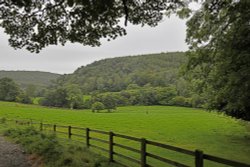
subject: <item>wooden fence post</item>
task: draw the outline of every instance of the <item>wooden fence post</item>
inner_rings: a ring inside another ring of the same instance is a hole
[[[56,125],[53,125],[53,131],[56,132]]]
[[[195,167],[203,167],[203,151],[199,150],[195,150]]]
[[[44,130],[43,129],[43,123],[41,121],[40,126],[40,131]]]
[[[147,139],[143,138],[141,140],[141,167],[146,167],[146,140]]]
[[[68,138],[71,139],[71,134],[72,136],[71,130],[71,126],[68,126]]]
[[[86,128],[86,145],[88,148],[90,144],[89,141],[89,128]]]
[[[109,161],[111,162],[115,161],[113,159],[113,152],[114,154],[113,149],[113,139],[114,133],[113,132],[109,132]]]

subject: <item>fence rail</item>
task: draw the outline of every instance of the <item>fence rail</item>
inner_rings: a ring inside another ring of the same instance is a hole
[[[173,151],[194,157],[194,165],[192,166],[199,167],[204,167],[204,160],[206,160],[225,165],[237,167],[250,167],[250,165],[243,163],[218,157],[211,155],[203,153],[203,151],[197,150],[192,151],[174,146],[169,145],[153,141],[148,140],[143,138],[139,138],[116,133],[93,129],[80,127],[60,125],[44,123],[40,123],[36,122],[21,120],[6,120],[9,121],[14,121],[18,125],[31,125],[35,124],[40,125],[40,131],[44,130],[50,127],[49,131],[52,131],[56,133],[60,133],[66,135],[70,140],[73,135],[79,137],[85,140],[86,147],[91,147],[108,153],[109,161],[111,162],[115,162],[123,166],[127,166],[127,165],[114,158],[114,155],[121,158],[139,165],[142,167],[154,167],[150,164],[148,164],[147,158],[149,157],[159,161],[166,164],[179,167],[189,167],[188,165],[154,154],[147,151],[147,146],[151,145],[157,147]],[[116,142],[114,142],[114,138],[121,138],[140,143],[140,149],[136,149]],[[136,159],[120,153],[114,151],[114,147],[118,147],[139,154],[140,159]],[[92,132],[105,135],[109,138],[106,140],[99,138],[89,136]],[[98,141],[96,142],[107,144],[108,149],[102,147],[94,144],[90,144],[90,141]],[[81,130],[81,134],[72,133],[73,129],[77,130]],[[58,128],[64,128],[66,131],[59,131]]]

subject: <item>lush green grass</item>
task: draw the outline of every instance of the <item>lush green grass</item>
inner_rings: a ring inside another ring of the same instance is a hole
[[[93,113],[89,110],[72,110],[40,107],[36,105],[26,105],[14,103],[0,102],[0,117],[23,119],[31,119],[39,121],[64,125],[71,125],[99,129],[109,131],[117,132],[128,135],[147,138],[148,139],[170,144],[192,150],[196,149],[200,149],[209,154],[240,161],[250,163],[250,123],[241,121],[219,114],[212,112],[207,112],[197,109],[178,107],[154,106],[142,106],[120,107],[113,113]],[[152,149],[162,156],[165,152],[159,149]],[[170,154],[175,158],[176,154]]]

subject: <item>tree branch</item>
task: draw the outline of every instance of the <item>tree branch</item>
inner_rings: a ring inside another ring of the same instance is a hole
[[[127,26],[128,14],[128,8],[126,3],[127,1],[126,0],[122,0],[125,14],[125,24],[124,22],[125,26]]]

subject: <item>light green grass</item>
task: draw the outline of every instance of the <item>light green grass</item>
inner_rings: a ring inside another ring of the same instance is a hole
[[[107,131],[111,131],[123,134],[139,137],[143,137],[147,139],[153,140],[192,150],[197,149],[201,149],[206,153],[226,158],[243,162],[250,163],[250,123],[241,121],[213,112],[208,112],[198,109],[179,107],[153,106],[142,106],[120,107],[113,113],[93,113],[89,110],[73,110],[50,108],[41,107],[36,105],[25,105],[16,103],[0,102],[0,117],[23,119],[30,119],[50,123],[54,123],[64,125],[70,125],[93,128]],[[160,155],[168,154],[159,149],[151,148]],[[177,155],[175,154],[171,154],[173,158]]]

